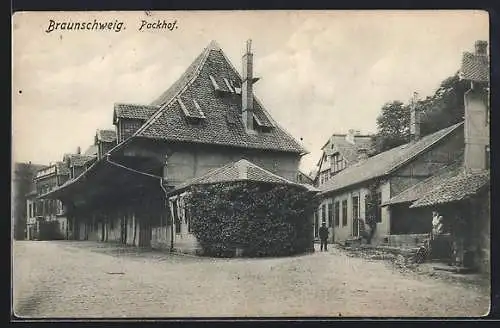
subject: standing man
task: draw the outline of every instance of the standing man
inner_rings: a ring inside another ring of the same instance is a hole
[[[320,250],[323,251],[323,248],[326,252],[327,250],[327,243],[329,232],[325,222],[323,222],[322,225],[319,230],[320,244]]]

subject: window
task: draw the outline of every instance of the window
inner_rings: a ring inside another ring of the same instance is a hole
[[[323,204],[321,207],[321,217],[322,223],[326,223],[326,204]]]
[[[342,201],[342,226],[347,226],[347,218],[348,212],[347,203],[347,199],[346,199]]]
[[[333,208],[332,210],[333,205],[332,203],[328,203],[328,227],[332,227],[333,225]]]
[[[345,168],[345,162],[342,156],[338,153],[333,155],[332,156],[331,162],[332,166],[332,173],[338,172],[339,171]]]
[[[359,215],[359,195],[357,195],[352,197],[352,235],[355,236],[359,236],[359,221],[358,223]]]
[[[366,195],[365,198],[365,212],[367,216],[370,215],[374,215],[375,222],[378,223],[382,222],[382,217],[381,198],[381,194],[382,193],[378,192],[372,197],[376,197],[372,200],[370,195]],[[375,209],[370,209],[371,204],[377,204]],[[368,214],[371,212],[373,214]]]
[[[29,218],[33,217],[32,210],[32,204],[31,203],[29,204],[28,217],[31,217]]]
[[[359,218],[359,196],[353,196],[352,199],[353,204],[352,211],[352,216],[353,220]]]
[[[335,226],[339,226],[340,222],[340,206],[339,201],[336,201],[334,204],[334,211],[335,215],[334,219],[335,223]]]

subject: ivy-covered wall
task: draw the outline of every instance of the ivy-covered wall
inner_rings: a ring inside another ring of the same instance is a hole
[[[203,249],[203,253],[210,256],[229,257],[241,252],[241,256],[257,257],[262,256],[283,256],[304,253],[313,249],[313,223],[311,219],[313,211],[317,206],[313,194],[298,186],[261,184],[250,182],[235,182],[192,187],[187,203],[191,218],[192,231]]]

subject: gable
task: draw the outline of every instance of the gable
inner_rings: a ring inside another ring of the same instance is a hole
[[[141,137],[177,141],[280,151],[302,154],[307,151],[292,137],[274,122],[258,100],[254,96],[254,121],[258,127],[262,127],[260,132],[253,134],[246,133],[241,117],[242,110],[241,97],[237,87],[241,85],[241,77],[224,55],[221,49],[212,43],[193,63],[177,82],[156,100],[152,104],[163,107],[145,124],[137,131],[136,136]]]

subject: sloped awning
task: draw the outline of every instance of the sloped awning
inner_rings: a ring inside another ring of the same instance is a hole
[[[151,190],[152,188],[161,191],[161,177],[137,171],[110,161],[104,159],[94,163],[89,169],[76,178],[71,180],[47,193],[39,196],[36,198],[57,199],[71,201],[76,204],[103,203],[112,198],[117,199],[126,195],[139,194],[146,189]]]
[[[474,172],[464,170],[459,174],[446,179],[437,185],[430,191],[426,193],[412,204],[409,208],[416,208],[420,207],[433,206],[461,201],[477,194],[481,190],[489,186],[490,182],[490,174],[489,170],[486,170]]]
[[[382,203],[381,206],[386,206],[405,203],[411,203],[415,201],[421,197],[425,194],[433,189],[447,179],[460,173],[463,168],[461,166],[461,162],[457,161],[456,163],[447,166],[443,168],[430,177],[404,190],[388,200]]]

